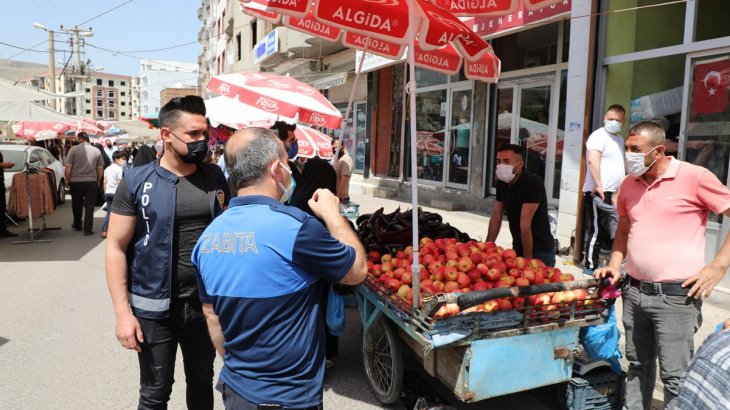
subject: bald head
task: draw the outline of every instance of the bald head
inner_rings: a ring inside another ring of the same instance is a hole
[[[286,152],[283,144],[272,130],[261,128],[248,128],[237,131],[228,141],[225,150],[225,161],[231,185],[238,189],[249,187],[261,183],[268,172],[268,165],[277,160],[286,161]]]

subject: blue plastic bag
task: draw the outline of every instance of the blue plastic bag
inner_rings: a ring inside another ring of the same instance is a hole
[[[329,333],[334,336],[341,336],[344,334],[345,326],[345,305],[343,296],[335,292],[333,286],[328,286],[328,296],[326,316],[326,324],[329,330]]]
[[[587,355],[594,360],[604,360],[609,362],[612,368],[616,373],[621,374],[620,360],[622,356],[619,350],[619,343],[620,335],[616,320],[614,307],[612,304],[607,310],[608,318],[606,323],[582,328],[580,332],[580,341]]]

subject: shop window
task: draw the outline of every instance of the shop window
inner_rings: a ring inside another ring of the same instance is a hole
[[[569,55],[570,37],[570,29],[571,27],[570,20],[567,20],[564,22],[563,39],[562,57],[561,62],[568,62]]]
[[[560,22],[537,27],[514,34],[494,39],[493,46],[495,52],[502,62],[502,72],[536,67],[551,64],[555,64],[557,59],[558,30]]]
[[[427,92],[421,92],[416,95],[416,115],[417,133],[416,137],[417,161],[417,176],[420,181],[434,181],[439,182],[443,181],[444,167],[445,135],[447,108],[447,90],[438,90]],[[408,176],[411,177],[411,166],[408,164],[407,168]],[[410,155],[408,155],[408,163],[410,162]]]
[[[561,177],[565,132],[564,133],[566,111],[567,95],[567,70],[563,70],[561,73],[560,93],[559,102],[558,100],[559,108],[555,152],[555,161],[552,198],[560,198]]]
[[[606,56],[611,56],[681,44],[683,41],[685,21],[685,3],[672,0],[613,0],[607,3],[608,7],[606,21],[607,26],[606,35]]]
[[[708,0],[704,0],[696,3],[697,10],[695,28],[695,41],[700,41],[723,37],[730,36],[730,25],[727,24],[727,17],[730,16],[730,2],[726,1]]]
[[[446,84],[448,80],[448,75],[441,73],[418,67],[416,67],[415,70],[416,83],[418,88],[424,87]]]

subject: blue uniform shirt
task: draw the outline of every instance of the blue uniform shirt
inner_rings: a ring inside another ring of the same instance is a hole
[[[200,238],[192,254],[192,262],[197,266],[200,300],[212,304],[220,322],[225,341],[224,365],[220,377],[234,392],[254,403],[278,403],[291,408],[304,408],[321,404],[322,398],[325,354],[324,327],[320,304],[323,287],[320,279],[335,283],[341,281],[354,263],[355,250],[332,237],[322,224],[313,217],[295,208],[286,206],[271,198],[260,196],[246,196],[232,199],[228,210],[212,222]]]

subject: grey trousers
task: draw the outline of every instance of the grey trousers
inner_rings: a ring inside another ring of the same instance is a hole
[[[623,295],[623,323],[626,335],[626,355],[629,365],[626,389],[626,400],[624,408],[629,410],[642,409],[647,410],[651,409],[653,391],[656,383],[657,357],[659,361],[659,374],[664,386],[664,406],[668,409],[674,408],[681,378],[688,367],[694,352],[694,335],[701,325],[701,300],[688,299],[682,296],[658,295],[649,295],[642,293],[635,287],[631,286]]]

